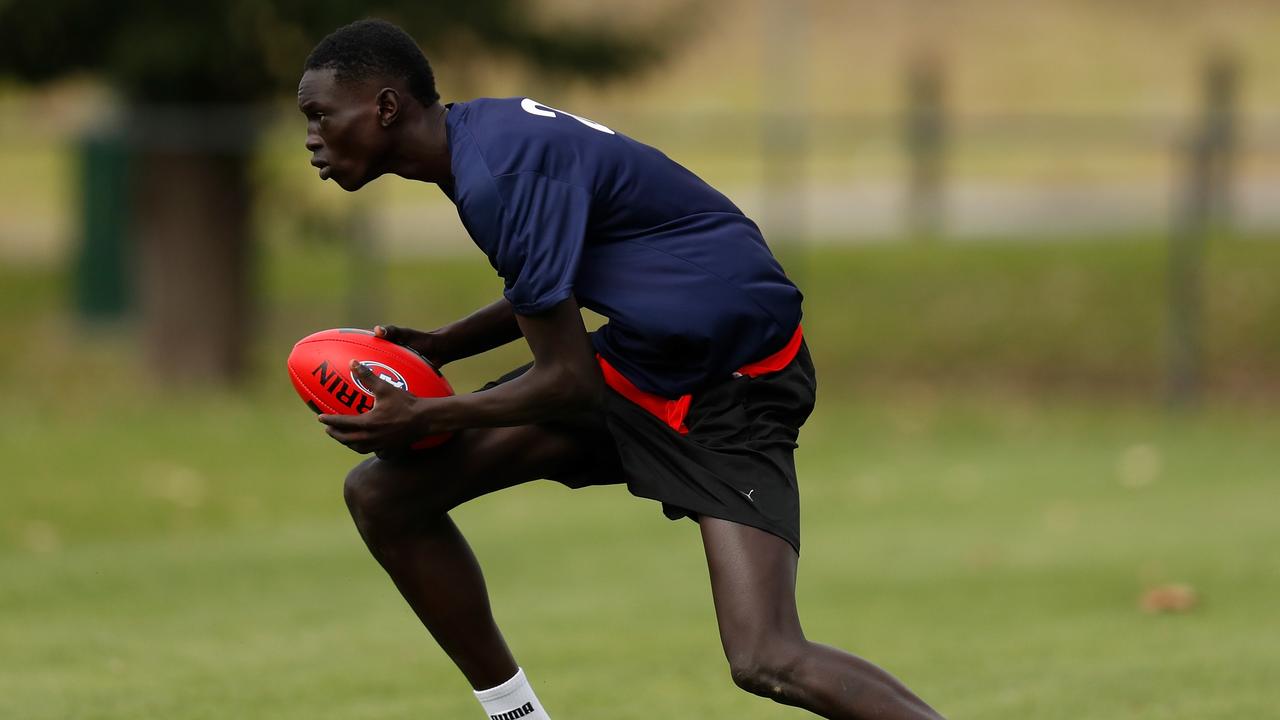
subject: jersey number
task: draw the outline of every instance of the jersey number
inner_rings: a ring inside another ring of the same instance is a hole
[[[524,98],[521,103],[522,110],[534,115],[554,118],[559,113],[575,119],[586,126],[595,130],[609,134],[616,134],[613,130],[604,125],[583,117],[578,116],[568,112],[548,107],[530,98]]]

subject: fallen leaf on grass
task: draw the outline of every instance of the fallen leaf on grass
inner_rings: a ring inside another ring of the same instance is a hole
[[[1139,606],[1142,611],[1148,613],[1174,613],[1187,612],[1195,608],[1199,601],[1198,595],[1193,587],[1187,584],[1168,584],[1150,588],[1144,592],[1140,599]]]

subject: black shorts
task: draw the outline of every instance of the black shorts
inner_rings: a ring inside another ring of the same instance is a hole
[[[816,374],[806,345],[802,345],[795,359],[784,370],[755,377],[734,376],[694,394],[685,423],[689,433],[681,435],[656,417],[610,389],[604,406],[605,426],[612,442],[586,467],[564,477],[551,478],[572,488],[625,482],[631,494],[661,502],[667,518],[710,516],[756,527],[781,537],[799,551],[799,498],[794,456],[799,430],[815,406]],[[484,386],[484,390],[519,376],[531,366],[523,366]]]

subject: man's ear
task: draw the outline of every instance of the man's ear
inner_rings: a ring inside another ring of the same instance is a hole
[[[398,118],[402,106],[400,97],[398,91],[393,88],[387,87],[379,91],[377,98],[378,115],[380,124],[384,127],[388,127],[394,123]]]

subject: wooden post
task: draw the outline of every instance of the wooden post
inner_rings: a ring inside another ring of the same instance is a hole
[[[1169,244],[1167,274],[1168,332],[1166,399],[1172,407],[1186,407],[1198,403],[1202,382],[1202,310],[1203,258],[1208,236],[1212,186],[1211,176],[1213,148],[1205,133],[1198,133],[1185,146],[1185,184]]]
[[[944,98],[944,82],[941,63],[937,55],[930,51],[916,56],[908,66],[906,80],[905,143],[909,161],[909,172],[907,189],[905,227],[908,237],[917,241],[926,241],[938,238],[943,230],[943,161],[946,130]]]
[[[1210,169],[1211,177],[1209,210],[1213,229],[1225,233],[1230,233],[1234,226],[1232,197],[1235,184],[1233,178],[1237,140],[1237,102],[1239,79],[1239,67],[1233,56],[1220,50],[1211,55],[1205,66],[1204,91],[1205,101],[1204,133],[1211,148]]]
[[[762,225],[770,245],[794,281],[800,282],[803,270],[800,250],[809,233],[806,187],[810,115],[808,88],[810,28],[809,0],[785,2],[778,0],[762,0],[763,28],[761,70],[762,121],[760,138],[763,169]]]
[[[1215,229],[1230,227],[1231,168],[1235,141],[1234,109],[1237,81],[1236,65],[1227,55],[1217,52],[1205,65],[1203,114],[1189,141],[1183,146],[1185,177],[1169,242],[1167,286],[1169,325],[1167,359],[1166,400],[1173,408],[1197,405],[1203,392],[1203,352],[1204,258],[1208,242]]]

